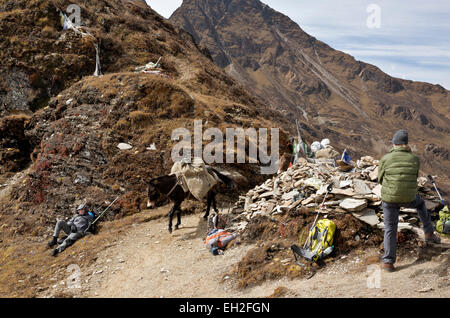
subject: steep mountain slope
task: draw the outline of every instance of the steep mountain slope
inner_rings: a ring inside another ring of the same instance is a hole
[[[143,1],[94,0],[90,1],[34,0],[30,1],[2,0],[0,4],[0,284],[0,294],[7,296],[33,296],[43,288],[50,288],[56,276],[61,275],[69,264],[88,264],[97,258],[96,254],[141,216],[138,212],[146,208],[146,180],[168,173],[172,165],[171,151],[176,142],[170,139],[175,128],[187,128],[193,136],[194,119],[203,120],[203,130],[214,127],[224,130],[229,127],[281,127],[280,142],[287,140],[283,128],[289,128],[286,120],[248,92],[213,62],[207,51],[198,46],[190,34],[172,24],[155,12]],[[97,211],[103,211],[118,195],[122,195],[104,217],[99,235],[84,239],[93,245],[88,250],[82,241],[62,257],[56,259],[49,256],[46,244],[57,219],[65,219],[73,215],[76,205],[85,201]],[[70,4],[77,4],[81,9],[81,33],[63,28],[58,9],[64,12]],[[259,183],[268,177],[259,174],[259,165],[236,164],[227,166],[228,170],[234,168],[248,178],[249,186]],[[157,61],[161,56],[159,72],[137,72],[135,68]],[[96,66],[96,43],[103,76],[93,76]],[[184,208],[191,212],[204,207],[189,200]],[[118,148],[119,143],[129,143],[133,149],[123,150]],[[119,223],[106,222],[114,219]]]
[[[448,182],[450,167],[449,155],[450,129],[450,100],[449,91],[440,86],[390,77],[375,66],[358,61],[349,55],[333,49],[324,43],[307,34],[287,16],[275,11],[258,0],[184,0],[180,8],[173,13],[169,20],[190,32],[199,43],[209,49],[214,61],[249,90],[276,109],[280,110],[290,119],[299,118],[306,127],[314,127],[320,131],[318,139],[327,137],[341,150],[348,147],[357,157],[363,153],[369,153],[378,157],[387,150],[393,134],[397,129],[404,128],[410,131],[413,148],[421,157],[424,171],[439,174]]]
[[[100,209],[121,193],[121,199],[111,214],[124,215],[140,211],[146,203],[146,180],[169,172],[172,164],[171,150],[176,142],[170,139],[173,129],[184,127],[192,132],[195,119],[203,120],[204,129],[215,127],[223,130],[228,127],[287,127],[286,122],[277,114],[251,95],[213,63],[188,33],[174,26],[156,13],[142,1],[75,1],[81,7],[82,30],[93,35],[85,38],[70,29],[63,30],[57,9],[64,10],[73,1],[2,1],[0,5],[1,53],[5,58],[0,66],[4,91],[0,96],[3,117],[0,123],[0,136],[0,205],[2,228],[0,239],[23,234],[41,235],[49,232],[56,218],[71,215],[77,203],[86,200]],[[155,62],[161,57],[161,74],[136,73],[135,68],[151,61]],[[101,64],[104,76],[92,76],[95,69],[95,54],[94,43],[99,43]],[[260,181],[253,171],[258,167],[238,165],[242,173],[253,176],[252,182]],[[26,168],[30,168],[18,182],[11,182],[13,175]],[[129,150],[119,150],[118,143],[130,143],[133,148]],[[60,85],[52,86],[54,76],[61,78]]]

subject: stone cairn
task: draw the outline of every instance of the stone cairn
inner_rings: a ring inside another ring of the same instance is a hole
[[[237,225],[236,230],[243,231],[251,219],[260,216],[267,216],[273,219],[291,210],[303,207],[310,208],[317,212],[326,195],[323,207],[320,211],[325,215],[329,213],[350,213],[360,220],[372,226],[382,228],[384,227],[381,203],[381,185],[377,183],[379,161],[369,156],[364,156],[352,166],[337,164],[335,160],[309,160],[302,158],[285,172],[279,174],[250,190],[245,196],[241,196],[232,209],[232,213],[239,216],[234,220],[241,222]],[[419,193],[425,201],[429,211],[435,212],[441,205],[438,197],[433,192],[431,188],[426,186],[429,181],[424,177],[418,177]],[[419,219],[415,209],[409,209],[401,208],[399,220],[399,230],[413,229],[414,225],[418,226]],[[327,193],[327,186],[333,184],[331,193]]]

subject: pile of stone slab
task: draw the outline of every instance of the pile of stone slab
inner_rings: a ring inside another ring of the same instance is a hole
[[[368,224],[375,227],[384,228],[381,204],[381,185],[377,183],[379,161],[369,156],[366,156],[357,161],[353,168],[349,172],[344,172],[332,160],[310,162],[302,157],[299,162],[284,172],[277,175],[251,190],[244,196],[240,196],[233,209],[233,213],[239,214],[244,221],[240,228],[245,228],[246,221],[258,216],[266,216],[273,217],[303,206],[317,210],[322,204],[321,213],[350,213],[355,217]],[[419,193],[424,199],[429,210],[434,211],[440,207],[439,199],[427,185],[427,178],[422,177],[418,178]],[[415,209],[402,209],[400,215],[399,230],[411,229],[419,220]],[[327,187],[332,183],[332,190],[328,194]]]

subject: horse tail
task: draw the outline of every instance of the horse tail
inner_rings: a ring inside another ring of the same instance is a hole
[[[232,189],[237,187],[235,186],[237,186],[234,180],[231,178],[223,174],[217,170],[209,166],[208,165],[207,169],[218,177],[220,181],[226,185],[227,187]]]

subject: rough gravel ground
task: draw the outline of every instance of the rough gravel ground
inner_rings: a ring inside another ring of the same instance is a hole
[[[243,244],[235,245],[222,256],[213,256],[203,247],[203,240],[206,233],[206,222],[197,214],[182,217],[183,227],[171,235],[167,232],[167,219],[163,218],[132,226],[128,233],[102,252],[93,266],[81,272],[81,289],[71,289],[69,294],[78,297],[150,297],[154,298],[167,297],[173,298],[210,297],[218,298],[229,297],[239,298],[276,296],[283,297],[450,297],[449,256],[445,254],[435,257],[431,261],[415,262],[417,258],[415,252],[402,256],[397,265],[399,270],[394,273],[387,273],[380,270],[377,259],[378,251],[373,249],[360,253],[353,253],[344,257],[320,270],[310,279],[284,279],[266,282],[262,285],[241,290],[235,288],[234,278],[230,274],[234,265],[254,246]]]

